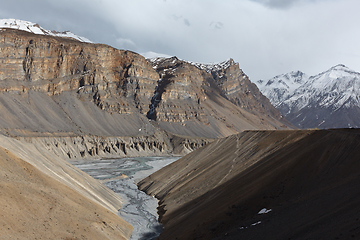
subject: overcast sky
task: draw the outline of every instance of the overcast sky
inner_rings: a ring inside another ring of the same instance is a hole
[[[295,70],[300,70],[310,75],[314,75],[341,63],[356,71],[360,71],[360,0],[354,0],[163,0],[16,0],[0,0],[0,18],[14,18],[34,22],[47,29],[61,31],[69,30],[78,35],[86,37],[94,42],[107,44],[120,49],[127,49],[146,55],[152,52],[178,57],[185,60],[208,63],[222,61],[231,57],[236,61],[252,81],[271,78],[277,75]]]

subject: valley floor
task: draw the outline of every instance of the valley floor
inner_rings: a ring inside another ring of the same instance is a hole
[[[158,217],[157,212],[158,202],[156,198],[147,195],[138,189],[135,183],[146,177],[163,167],[179,159],[179,157],[138,157],[137,158],[103,159],[89,162],[85,160],[81,161],[71,162],[77,167],[97,179],[101,180],[104,184],[121,197],[124,203],[118,213],[122,218],[134,227],[130,240],[146,240],[155,239],[162,232],[162,226],[158,221]]]

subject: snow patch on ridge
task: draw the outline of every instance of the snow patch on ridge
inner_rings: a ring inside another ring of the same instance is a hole
[[[230,66],[235,64],[234,60],[230,58],[222,62],[218,63],[199,63],[188,61],[187,62],[196,67],[202,70],[204,70],[209,73],[212,72],[221,71],[221,70],[229,68]]]
[[[209,73],[214,72],[220,71],[228,68],[233,65],[238,64],[231,58],[230,58],[224,61],[217,63],[201,63],[183,60],[179,59],[175,56],[171,57],[167,57],[157,56],[159,57],[147,58],[147,60],[155,67],[152,67],[156,69],[158,65],[166,60],[174,59],[173,60],[172,64],[173,63],[178,60],[188,63],[196,67],[201,70],[204,70]]]
[[[59,37],[70,38],[75,39],[81,42],[83,42],[92,43],[89,39],[76,35],[69,31],[60,32],[47,30],[41,27],[37,24],[27,21],[20,20],[16,19],[0,19],[0,29],[7,29],[7,28],[20,30],[28,32],[35,34],[53,36]]]

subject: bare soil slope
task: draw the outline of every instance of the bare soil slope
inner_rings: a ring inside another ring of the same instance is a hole
[[[139,187],[151,195],[155,195],[160,201],[159,211],[164,230],[159,239],[348,239],[360,237],[360,163],[360,130],[350,129],[339,129],[337,130],[261,131],[250,131],[218,140],[188,155],[148,177],[139,183]],[[264,208],[271,211],[265,214],[258,214]]]
[[[67,186],[48,176],[34,167],[30,164],[17,157],[4,148],[0,148],[0,235],[0,239],[129,239],[132,230],[131,226],[111,211],[90,200]]]

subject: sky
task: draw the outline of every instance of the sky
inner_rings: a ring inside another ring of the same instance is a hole
[[[68,30],[76,34],[87,38],[96,43],[104,43],[119,49],[131,50],[146,56],[176,56],[183,60],[206,63],[214,63],[233,58],[253,82],[262,79],[266,80],[283,73],[299,70],[313,76],[338,64],[343,64],[360,73],[360,0],[354,0],[162,0],[26,0],[0,0],[0,18],[14,18],[37,23],[44,28],[49,30],[64,31]]]

